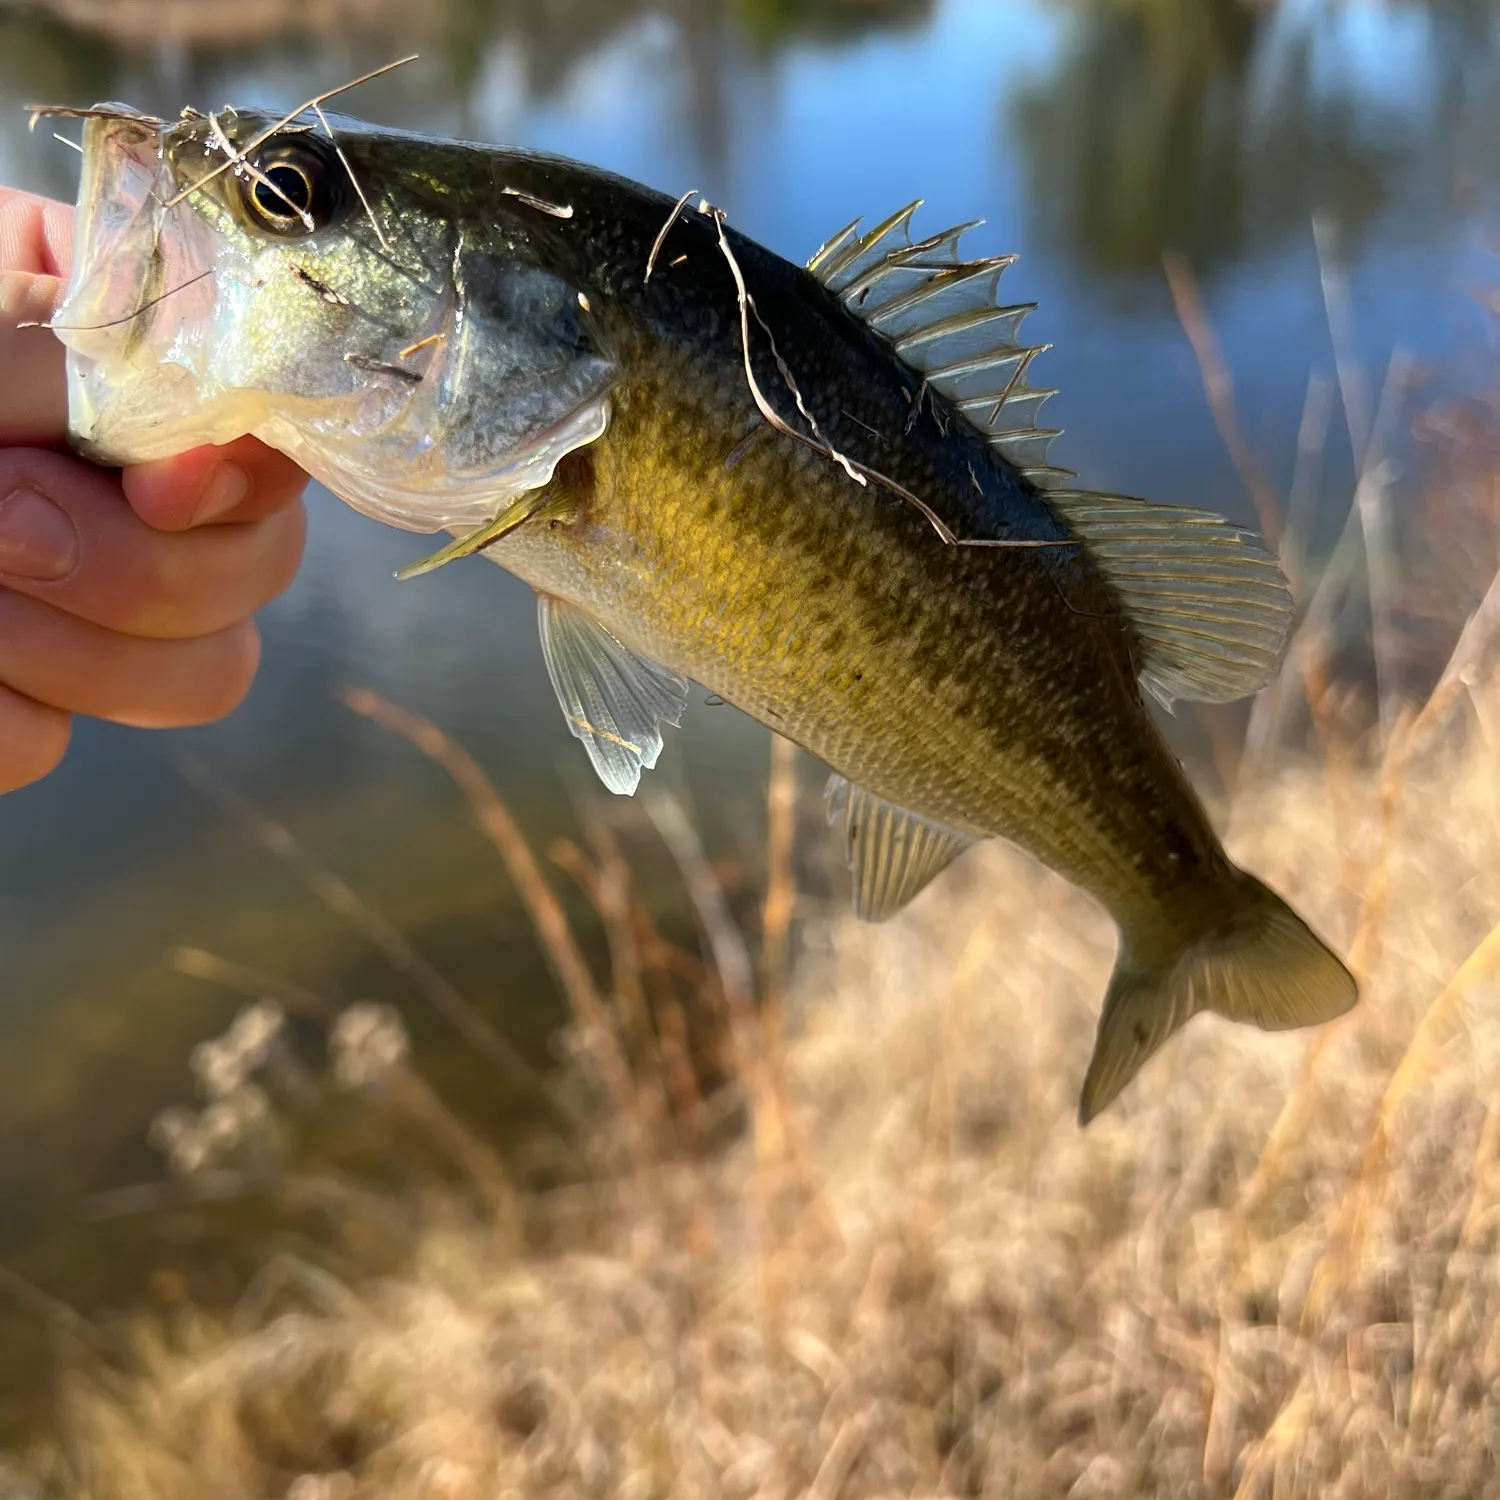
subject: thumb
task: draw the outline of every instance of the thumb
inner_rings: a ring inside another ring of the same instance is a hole
[[[66,204],[0,187],[0,369],[5,372],[4,402],[0,404],[0,445],[54,445],[65,441],[67,412],[63,346],[47,328],[36,325],[48,322],[62,296],[70,263],[73,211]]]

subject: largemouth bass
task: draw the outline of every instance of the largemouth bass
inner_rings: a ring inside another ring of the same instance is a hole
[[[71,430],[81,450],[110,462],[139,461],[251,433],[290,455],[353,507],[392,526],[459,537],[436,561],[478,551],[536,589],[544,659],[568,724],[613,792],[633,793],[696,681],[828,763],[859,913],[876,920],[897,911],[975,840],[1010,839],[1100,901],[1119,926],[1119,949],[1079,1105],[1084,1123],[1110,1102],[1174,1030],[1203,1009],[1272,1030],[1326,1022],[1354,1004],[1357,986],[1341,962],[1277,895],[1229,860],[1142,696],[1225,701],[1259,690],[1276,671],[1292,609],[1282,572],[1255,536],[1214,514],[1079,490],[1051,462],[1020,324],[1030,309],[997,300],[1005,258],[967,259],[956,228],[913,239],[910,206],[867,231],[851,224],[798,267],[734,232],[710,204],[667,196],[567,159],[407,135],[316,111],[286,118],[233,109],[166,122],[107,104],[86,115],[74,275],[54,326],[69,348]]]

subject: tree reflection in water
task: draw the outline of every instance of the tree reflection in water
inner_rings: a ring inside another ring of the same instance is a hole
[[[1471,165],[1491,174],[1487,153],[1473,149],[1496,125],[1496,40],[1493,9],[1476,1],[1399,7],[1376,53],[1360,54],[1357,7],[1249,5],[1237,0],[1059,0],[1059,8],[1073,12],[1059,66],[1013,91],[1002,120],[1024,161],[1037,231],[1042,242],[1093,272],[1158,272],[1163,252],[1184,252],[1206,276],[1305,233],[1313,211],[1332,214],[1349,241],[1364,234],[1399,185],[1437,159],[1452,161],[1453,177],[1428,189],[1452,188]]]

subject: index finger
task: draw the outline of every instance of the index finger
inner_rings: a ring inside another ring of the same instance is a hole
[[[70,205],[0,185],[0,270],[43,277],[56,281],[65,281],[71,271],[73,210]]]
[[[67,204],[0,187],[0,370],[5,371],[5,399],[0,404],[0,445],[55,445],[65,441],[67,420],[64,349],[47,327],[17,325],[47,323],[62,297],[71,263],[73,211]]]

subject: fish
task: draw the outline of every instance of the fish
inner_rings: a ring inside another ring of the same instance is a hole
[[[971,256],[960,243],[975,224],[917,234],[914,203],[868,227],[855,220],[799,265],[746,237],[696,191],[673,197],[574,160],[506,147],[432,139],[325,112],[320,100],[291,115],[231,107],[165,121],[113,103],[85,110],[74,271],[52,327],[67,346],[71,441],[106,463],[138,462],[251,433],[289,455],[351,507],[387,525],[455,539],[409,574],[480,554],[534,588],[543,659],[569,729],[611,792],[633,794],[681,719],[694,681],[829,766],[828,810],[850,868],[855,912],[869,921],[891,918],[977,841],[1006,839],[1088,894],[1114,919],[1119,941],[1078,1103],[1080,1124],[1096,1118],[1182,1025],[1200,1011],[1274,1031],[1328,1023],[1357,1003],[1357,981],[1335,953],[1271,888],[1230,860],[1149,703],[1227,702],[1259,691],[1277,673],[1293,604],[1279,564],[1256,533],[1213,512],[1087,490],[1056,465],[1022,325],[1033,305],[1004,303],[998,288],[1013,256]]]

